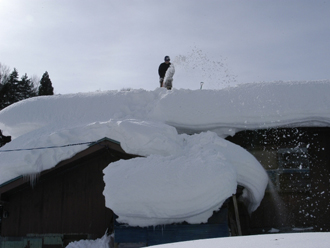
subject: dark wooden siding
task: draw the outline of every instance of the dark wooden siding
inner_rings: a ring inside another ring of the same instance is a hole
[[[43,234],[50,233],[73,234],[86,234],[90,238],[98,238],[104,235],[107,229],[111,231],[113,219],[113,215],[111,210],[105,207],[105,200],[102,193],[104,189],[103,174],[102,170],[112,161],[119,159],[105,149],[91,156],[84,157],[57,171],[56,170],[38,178],[33,188],[30,184],[25,184],[1,195],[4,200],[4,209],[9,212],[8,218],[2,220],[2,229],[1,236],[6,237],[21,237],[30,234]]]
[[[147,227],[133,227],[115,222],[114,226],[115,228],[115,238],[114,240],[116,244],[130,244],[134,243],[143,246],[150,246],[169,243],[193,240],[223,237],[229,237],[228,210],[227,204],[226,202],[220,211],[214,212],[213,216],[209,218],[208,222],[203,224],[193,224],[181,223],[166,225],[162,225]]]
[[[294,228],[305,228],[305,230],[322,231],[330,231],[330,195],[329,191],[330,173],[330,128],[289,128],[273,129],[253,131],[243,131],[238,133],[233,137],[227,139],[245,148],[253,154],[267,170],[270,176],[274,176],[274,174],[280,174],[279,185],[275,185],[275,190],[268,189],[260,206],[252,215],[250,225],[252,232],[262,233],[272,228],[276,228],[283,232],[287,231],[302,230]],[[287,170],[279,168],[279,151],[287,149],[297,150],[303,148],[302,157],[307,160],[308,166],[300,166],[300,169]]]

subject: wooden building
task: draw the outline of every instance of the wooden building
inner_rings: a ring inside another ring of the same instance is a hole
[[[103,169],[110,163],[122,159],[129,159],[137,156],[123,151],[118,142],[105,138],[69,159],[61,162],[54,168],[41,172],[32,185],[29,178],[19,177],[0,185],[0,202],[2,215],[1,222],[0,247],[39,247],[48,247],[53,248],[64,247],[73,240],[101,238],[105,233],[107,229],[110,234],[113,230],[113,214],[111,210],[106,208],[103,193],[104,188]]]
[[[105,206],[103,173],[103,169],[110,163],[122,159],[130,159],[138,156],[123,151],[119,142],[104,138],[73,157],[61,162],[53,168],[42,172],[32,181],[27,177],[18,177],[0,185],[0,232],[0,248],[8,247],[21,248],[51,248],[64,247],[70,242],[83,239],[94,239],[101,238],[106,232],[111,235],[115,230],[115,237],[114,241],[118,246],[127,245],[145,246],[188,240],[229,236],[229,228],[236,229],[236,221],[233,210],[231,199],[226,202],[220,211],[214,213],[207,223],[199,225],[191,225],[186,223],[147,228],[131,227],[116,222],[114,213]]]

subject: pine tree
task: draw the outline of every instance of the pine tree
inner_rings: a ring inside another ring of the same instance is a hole
[[[17,94],[16,94],[18,86],[18,81],[19,83],[18,77],[18,73],[16,69],[14,68],[13,72],[10,74],[7,80],[3,86],[0,93],[0,109],[2,109],[18,101],[19,101]]]
[[[43,75],[40,81],[40,84],[38,94],[39,96],[44,95],[54,95],[52,84],[51,80],[50,80],[48,72],[46,71]]]
[[[5,104],[5,97],[7,94],[8,88],[7,84],[9,76],[9,70],[8,68],[4,66],[0,63],[0,110],[4,108]]]
[[[15,68],[14,71],[10,74],[7,77],[3,84],[1,84],[0,91],[0,110],[16,102],[32,97],[36,96],[36,90],[33,83],[31,79],[28,78],[27,74],[25,74],[20,81],[18,77],[18,73],[16,69]]]
[[[9,68],[5,66],[0,64],[0,110],[16,102],[39,95],[54,95],[53,90],[52,83],[50,79],[47,71],[44,73],[39,83],[39,87],[35,89],[34,82],[38,84],[38,79],[35,77],[29,79],[26,73],[19,81],[18,72],[14,67],[13,73],[9,74]]]
[[[21,80],[18,85],[19,86],[18,91],[19,96],[19,100],[21,100],[29,98],[36,96],[36,92],[32,80],[28,78],[27,74],[24,74],[26,75],[22,76]]]
[[[11,104],[9,99],[10,91],[10,87],[9,83],[4,83],[6,84],[1,85],[0,92],[0,110],[3,109]]]

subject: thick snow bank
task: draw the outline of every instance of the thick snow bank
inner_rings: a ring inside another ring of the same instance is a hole
[[[220,90],[179,90],[175,89],[168,91],[163,88],[159,88],[154,91],[137,90],[127,91],[114,91],[38,97],[19,102],[8,107],[0,112],[0,129],[4,131],[4,135],[10,135],[14,138],[35,129],[54,123],[58,126],[70,126],[88,124],[97,121],[101,122],[113,119],[133,119],[158,121],[169,124],[185,132],[192,133],[202,131],[214,130],[220,135],[234,134],[237,130],[275,127],[282,126],[317,126],[330,124],[330,114],[328,110],[330,105],[330,80],[326,81],[300,82],[281,82],[240,85],[236,87],[227,88]]]

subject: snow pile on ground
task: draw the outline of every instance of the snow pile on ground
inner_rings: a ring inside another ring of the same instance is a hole
[[[297,233],[293,234],[270,234],[233,237],[220,238],[197,240],[174,243],[170,243],[162,245],[150,246],[156,248],[209,248],[229,247],[242,248],[250,247],[257,248],[275,248],[279,247],[284,248],[309,248],[313,247],[322,248],[328,248],[330,241],[330,233]],[[70,243],[66,248],[109,248],[110,238],[109,236],[104,236],[100,239],[94,240],[84,240]]]
[[[278,234],[256,235],[236,237],[220,238],[199,240],[167,244],[155,246],[149,246],[156,248],[201,248],[199,247],[208,248],[230,247],[239,248],[244,248],[248,247],[259,248],[275,248],[279,247],[284,248],[309,248],[313,247],[322,248],[328,248],[330,240],[330,233],[297,233],[295,234]]]
[[[111,248],[110,244],[111,240],[111,236],[109,236],[105,234],[103,237],[95,240],[83,240],[71,242],[65,247],[67,248]]]
[[[319,82],[250,84],[221,90],[168,90],[161,88],[151,91],[140,90],[122,91],[114,91],[38,97],[19,102],[8,107],[0,112],[0,127],[4,135],[12,135],[13,141],[0,148],[0,184],[21,175],[33,175],[55,166],[59,162],[70,157],[87,148],[88,143],[107,137],[119,141],[126,152],[141,155],[146,157],[111,164],[105,171],[105,179],[106,187],[104,193],[108,207],[112,208],[122,221],[138,225],[146,225],[168,223],[168,219],[180,221],[203,222],[212,211],[220,206],[225,199],[233,193],[237,183],[246,187],[245,195],[250,211],[254,210],[262,199],[266,185],[267,176],[260,164],[243,149],[220,138],[243,129],[253,129],[284,126],[330,126],[330,120],[330,81]],[[167,202],[179,200],[176,210],[171,206],[165,206]],[[153,199],[144,197],[149,188],[155,190],[147,194],[158,195]],[[125,191],[133,188],[136,195],[129,194],[130,199]],[[113,186],[122,183],[122,187],[114,192]],[[52,147],[47,149],[29,149],[37,147]],[[145,218],[150,218],[149,222],[141,221]],[[144,199],[139,202],[133,201],[139,198]],[[184,133],[195,134],[191,137]],[[65,146],[78,143],[81,145]],[[178,191],[181,195],[172,194]],[[149,208],[143,210],[147,204]],[[19,151],[8,150],[24,149]]]

